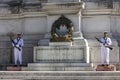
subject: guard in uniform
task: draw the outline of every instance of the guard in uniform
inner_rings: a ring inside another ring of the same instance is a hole
[[[102,42],[101,45],[101,51],[102,63],[103,65],[106,61],[107,64],[109,64],[109,54],[110,50],[107,46],[111,45],[112,43],[111,39],[108,37],[108,33],[106,32],[104,32],[104,36],[100,38],[101,42]]]
[[[21,36],[21,33],[18,33],[16,38],[12,41],[12,44],[14,48],[14,60],[15,64],[18,64],[17,62],[19,61],[19,65],[20,64],[22,64],[22,47],[24,46],[24,42]]]

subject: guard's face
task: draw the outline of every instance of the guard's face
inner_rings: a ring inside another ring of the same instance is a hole
[[[108,37],[108,33],[104,33],[104,37]]]
[[[21,34],[17,34],[17,37],[20,38],[21,38]]]

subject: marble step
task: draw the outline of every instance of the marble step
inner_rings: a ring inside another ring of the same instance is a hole
[[[93,71],[94,69],[90,67],[24,67],[23,66],[22,71]]]
[[[14,80],[14,79],[17,80],[24,80],[22,79],[27,80],[25,79],[30,80],[119,80],[120,78],[120,74],[119,76],[120,72],[118,71],[0,71],[0,79],[9,80],[7,79],[11,80],[9,79]]]
[[[9,76],[7,77],[1,78],[5,80],[6,79],[7,80],[11,80],[9,79],[14,80],[120,80],[120,77],[112,76],[103,76],[105,77],[99,76],[91,76],[93,77],[89,76],[84,76],[86,77],[82,76],[77,76],[79,77],[73,76],[64,76],[66,77],[63,76],[59,77],[57,76],[53,77],[55,76],[48,77],[40,76],[42,77],[38,76],[37,77],[31,76],[33,77],[29,76],[25,77],[19,76],[13,77]]]
[[[93,69],[91,64],[83,63],[30,63],[29,62],[28,67],[24,67],[23,66],[22,71],[91,71],[95,70]]]
[[[94,64],[90,63],[28,63],[28,66],[42,66],[40,67],[49,66],[70,66],[68,67],[72,66],[75,67],[73,66],[86,67],[90,67]]]

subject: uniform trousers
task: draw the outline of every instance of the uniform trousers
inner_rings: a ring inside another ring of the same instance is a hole
[[[107,64],[109,64],[109,48],[108,48],[104,46],[102,46],[101,49],[101,55],[102,63],[103,65],[106,61]]]
[[[21,65],[22,63],[22,48],[20,51],[16,48],[14,48],[14,60],[15,64],[17,64],[18,60]]]

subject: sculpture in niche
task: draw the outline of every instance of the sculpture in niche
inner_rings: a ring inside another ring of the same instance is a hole
[[[63,15],[62,15],[59,19],[54,22],[52,26],[51,33],[52,39],[51,37],[51,42],[69,42],[73,41],[72,36],[72,35],[74,28],[72,22],[67,18]]]

